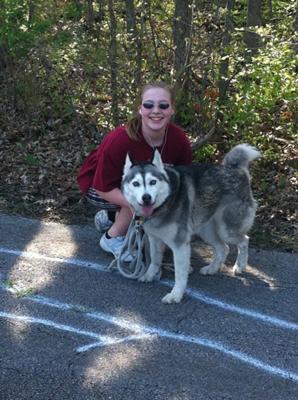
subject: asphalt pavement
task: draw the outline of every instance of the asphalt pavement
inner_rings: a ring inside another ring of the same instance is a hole
[[[0,400],[98,400],[102,399],[123,400],[247,400],[293,400],[298,398],[298,255],[250,248],[247,272],[235,277],[231,272],[236,252],[230,255],[223,270],[214,276],[201,276],[198,270],[209,262],[211,254],[210,248],[199,241],[193,243],[192,264],[194,271],[190,277],[187,292],[180,304],[166,305],[160,301],[173,284],[173,274],[167,264],[160,282],[144,283],[124,278],[116,272],[106,272],[112,258],[99,249],[99,233],[91,226],[70,226],[0,214]]]

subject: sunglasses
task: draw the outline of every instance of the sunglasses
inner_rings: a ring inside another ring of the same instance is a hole
[[[154,108],[154,102],[149,101],[145,101],[142,105],[145,109],[150,109]],[[160,102],[158,105],[158,106],[161,110],[165,110],[169,108],[170,106],[170,104],[165,102]]]

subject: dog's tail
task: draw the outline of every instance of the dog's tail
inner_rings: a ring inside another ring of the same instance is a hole
[[[228,166],[235,168],[241,168],[248,169],[249,165],[250,162],[260,157],[261,155],[260,151],[248,144],[239,144],[232,148],[226,155],[223,160],[223,165]]]

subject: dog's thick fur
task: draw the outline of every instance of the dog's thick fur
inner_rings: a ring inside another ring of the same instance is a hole
[[[124,195],[133,208],[136,214],[145,218],[144,228],[149,237],[150,245],[151,262],[149,268],[140,281],[151,282],[159,272],[162,262],[164,242],[173,252],[175,271],[175,284],[171,292],[161,300],[165,303],[180,302],[187,285],[188,274],[190,270],[191,240],[192,235],[197,234],[214,249],[214,257],[210,265],[203,267],[200,272],[204,275],[216,273],[225,260],[229,250],[228,244],[235,244],[238,248],[238,256],[233,269],[234,273],[241,273],[246,267],[248,256],[248,247],[249,239],[247,233],[255,220],[256,204],[251,191],[248,167],[250,162],[260,156],[259,151],[247,144],[241,144],[234,147],[225,157],[222,165],[202,164],[195,164],[170,168],[164,166],[156,149],[152,163],[134,164],[127,155],[123,174],[122,189]]]

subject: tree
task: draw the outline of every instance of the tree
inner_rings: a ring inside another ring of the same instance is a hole
[[[35,4],[33,0],[28,0],[28,26],[30,27],[32,24],[35,14]]]
[[[142,58],[142,42],[140,33],[137,26],[136,12],[135,9],[134,0],[125,0],[126,8],[126,17],[127,33],[130,45],[130,50],[129,52],[132,58],[135,59],[135,65],[136,65],[134,73],[133,86],[134,93],[140,85],[141,80]],[[141,33],[143,24],[142,17],[141,19]]]
[[[112,98],[111,103],[111,108],[113,124],[118,126],[119,122],[119,118],[118,95],[118,88],[117,77],[118,73],[117,56],[117,23],[115,14],[114,9],[114,1],[110,0],[108,2],[108,6],[110,25],[109,23],[110,29],[110,34],[109,55],[110,75],[111,79],[110,83],[111,89],[111,94]]]
[[[86,19],[86,23],[89,29],[90,28],[93,26],[94,22],[94,15],[93,0],[87,0],[87,6]]]
[[[136,24],[136,20],[134,4],[134,0],[127,0],[125,1],[126,9],[126,20],[127,30],[128,34],[133,34],[131,35],[136,36],[136,30],[137,32]]]
[[[231,38],[231,32],[233,28],[232,13],[234,6],[234,0],[227,0],[226,8],[225,21],[224,33],[222,42],[221,57],[222,57],[219,68],[219,80],[218,84],[219,90],[219,102],[223,102],[226,94],[228,83],[229,58],[226,49],[230,42]]]
[[[256,54],[257,50],[261,45],[261,36],[249,28],[253,28],[257,26],[262,26],[262,0],[248,0],[247,17],[247,25],[246,30],[244,36],[244,40],[248,49],[250,50],[252,54]]]
[[[187,65],[189,61],[190,57],[191,49],[191,36],[192,14],[192,1],[188,0],[184,1],[180,0],[175,0],[175,6],[173,28],[174,57],[174,65],[175,73],[177,81],[177,85],[180,89],[183,86],[187,85],[188,76],[187,71]]]
[[[293,46],[295,51],[297,55],[298,53],[298,0],[297,0],[296,4],[296,8],[295,19],[293,24],[295,35],[294,41],[295,39],[295,41]]]

